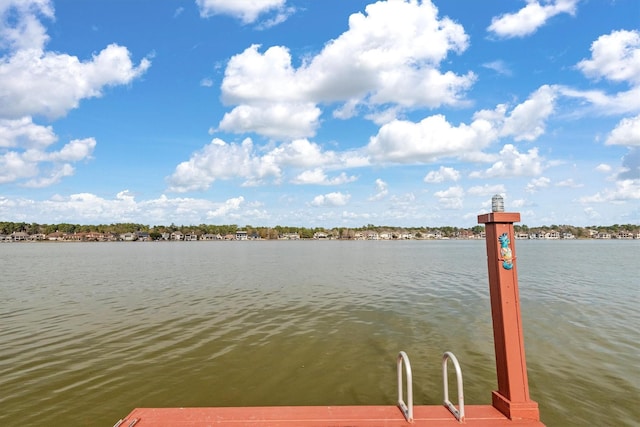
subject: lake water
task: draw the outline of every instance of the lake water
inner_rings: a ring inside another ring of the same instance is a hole
[[[463,368],[466,404],[490,404],[492,390],[496,389],[485,245],[484,241],[443,241],[316,241],[0,244],[0,425],[43,426],[111,426],[135,407],[396,404],[396,355],[403,349],[412,360],[415,404],[442,403],[441,354],[452,350]],[[531,398],[539,403],[542,420],[549,426],[640,426],[640,240],[628,241],[515,241]]]

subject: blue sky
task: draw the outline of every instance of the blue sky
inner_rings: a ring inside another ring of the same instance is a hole
[[[478,215],[488,211],[493,194],[502,194],[508,211],[522,212],[522,223],[530,226],[560,224],[587,225],[640,224],[640,3],[636,0],[423,1],[297,0],[95,0],[89,1],[1,0],[0,13],[0,220],[17,222],[102,224],[133,222],[151,225],[230,224],[261,226],[352,227],[367,225],[474,227]]]

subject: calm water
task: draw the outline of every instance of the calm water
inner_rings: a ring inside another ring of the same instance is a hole
[[[328,242],[295,242],[233,242],[0,244],[0,425],[43,426],[68,425],[109,427],[135,407],[394,404],[397,395],[395,357],[401,349],[410,355],[414,379],[415,404],[440,404],[442,397],[440,363],[442,351],[454,351],[463,368],[466,404],[489,404],[491,391],[496,387],[484,241]],[[516,247],[531,397],[539,403],[543,422],[550,426],[640,426],[640,307],[640,241],[516,241]]]

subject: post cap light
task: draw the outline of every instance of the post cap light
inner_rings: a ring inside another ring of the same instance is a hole
[[[492,212],[504,212],[504,201],[502,196],[498,194],[497,194],[492,197]]]

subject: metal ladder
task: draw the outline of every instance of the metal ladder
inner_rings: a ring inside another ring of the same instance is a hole
[[[443,383],[444,399],[443,404],[454,416],[459,422],[463,423],[465,417],[462,372],[458,360],[452,352],[447,351],[443,355],[442,361]],[[410,362],[407,355],[404,351],[400,351],[397,358],[398,396],[397,405],[402,412],[406,420],[411,423],[414,419],[413,414],[413,401],[412,372]],[[448,362],[450,359],[453,363],[456,373],[458,401],[458,408],[449,400],[448,374]],[[403,374],[402,369],[403,364],[407,382],[407,401],[405,404],[404,397]]]

